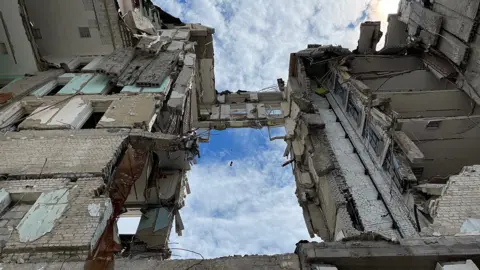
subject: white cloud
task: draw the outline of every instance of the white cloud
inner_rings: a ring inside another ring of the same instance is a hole
[[[186,207],[181,211],[186,230],[181,238],[172,233],[171,246],[190,249],[201,253],[207,258],[237,254],[267,254],[293,252],[297,241],[308,238],[301,210],[294,195],[295,187],[290,167],[282,168],[284,143],[280,141],[269,142],[265,151],[259,149],[258,135],[250,130],[236,130],[230,134],[241,147],[249,147],[250,154],[235,159],[232,168],[224,161],[232,153],[223,149],[214,149],[208,152],[210,162],[197,164],[189,174],[192,194],[187,197]],[[285,79],[288,69],[289,54],[305,48],[307,44],[335,44],[352,49],[356,48],[359,32],[358,25],[354,30],[346,27],[351,23],[355,23],[367,8],[368,20],[382,20],[384,33],[386,28],[386,13],[395,11],[399,0],[237,0],[189,0],[178,2],[174,0],[153,0],[162,8],[186,22],[199,23],[215,28],[215,66],[216,86],[218,90],[256,90],[276,84],[276,79],[281,77]],[[192,258],[197,255],[173,249],[175,255]],[[267,140],[266,133],[260,140]],[[221,139],[214,136],[210,140]]]
[[[208,258],[238,254],[272,254],[293,252],[296,243],[300,240],[309,238],[303,219],[301,209],[295,196],[295,186],[290,167],[280,167],[284,161],[283,154],[285,143],[281,141],[274,143],[267,142],[266,132],[252,134],[248,129],[238,130],[228,131],[235,140],[255,136],[263,142],[255,144],[245,144],[251,155],[233,160],[233,167],[219,159],[196,165],[189,173],[189,181],[192,192],[187,198],[186,205],[181,211],[185,227],[184,236],[178,237],[173,232],[170,241],[173,248],[177,247],[186,248],[200,253]],[[197,255],[173,249],[173,254],[191,258]],[[266,150],[259,150],[258,145],[267,146]],[[232,149],[233,153],[240,149]]]
[[[288,68],[289,54],[301,50],[311,43],[340,45],[352,49],[356,48],[359,31],[358,27],[349,30],[347,26],[362,16],[362,12],[368,8],[368,20],[381,20],[385,31],[387,13],[395,12],[399,0],[298,0],[294,1],[286,0],[244,0],[238,1],[216,0],[195,0],[178,2],[174,0],[155,0],[159,6],[186,22],[201,23],[215,28],[215,66],[216,82],[218,90],[233,89],[257,90],[276,83],[276,79],[281,77],[285,79]]]

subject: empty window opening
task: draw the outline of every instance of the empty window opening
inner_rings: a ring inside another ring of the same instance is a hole
[[[41,32],[39,28],[32,28],[32,32],[34,39],[42,39],[42,37]]]
[[[377,155],[380,155],[383,150],[384,146],[384,142],[382,138],[381,138],[370,124],[367,124],[365,128],[365,135],[368,139],[369,143]]]
[[[338,96],[341,98],[341,101],[344,105],[346,100],[347,95],[347,91],[344,89],[344,85],[339,83],[338,79],[335,84],[334,91],[337,95]]]
[[[105,112],[93,112],[82,127],[81,129],[95,129],[98,123],[103,116]]]
[[[7,55],[8,55],[8,50],[6,44],[2,42],[0,42],[0,54]]]
[[[82,63],[76,67],[75,68],[76,72],[81,72],[81,70],[89,63]]]
[[[283,116],[282,111],[281,109],[273,109],[266,111],[268,112],[268,116],[271,117],[281,117]]]
[[[79,27],[79,33],[81,38],[91,38],[91,35],[89,27]]]
[[[436,121],[429,121],[426,126],[427,129],[438,129],[440,126],[442,121],[438,120],[434,120]]]
[[[3,77],[0,81],[0,89],[8,85],[14,81],[16,80],[13,78],[7,78],[3,79]]]
[[[56,87],[47,94],[47,96],[53,96],[57,94],[64,86],[65,85],[57,85]]]
[[[118,94],[122,91],[123,87],[122,87],[115,85],[111,88],[111,89],[109,93],[107,94],[109,95]]]
[[[421,179],[422,175],[423,175],[424,167],[415,167],[417,168],[412,168],[412,172],[413,172],[417,179]]]
[[[360,109],[355,105],[351,99],[350,98],[347,104],[347,111],[349,114],[355,121],[358,127],[360,125],[361,117]]]

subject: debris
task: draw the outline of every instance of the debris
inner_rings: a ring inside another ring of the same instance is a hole
[[[294,162],[295,160],[296,159],[292,159],[288,161],[287,161],[281,165],[283,166],[281,167],[285,167],[290,164]]]

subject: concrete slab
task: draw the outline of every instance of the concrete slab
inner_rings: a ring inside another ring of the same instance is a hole
[[[148,125],[155,113],[155,99],[153,95],[138,95],[134,96],[128,96],[112,102],[112,103],[98,123],[96,128],[142,128],[147,129]]]

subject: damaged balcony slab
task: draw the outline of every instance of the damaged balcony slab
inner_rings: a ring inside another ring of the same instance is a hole
[[[366,148],[346,117],[335,99],[331,94],[327,94],[328,103],[331,105],[335,114],[334,119],[338,118],[342,124],[342,126],[350,139],[352,146],[352,153],[354,148],[362,165],[364,174],[367,178],[370,186],[373,184],[374,192],[376,192],[378,197],[382,198],[382,203],[387,211],[380,215],[386,215],[392,218],[393,223],[391,227],[397,229],[401,237],[410,237],[418,235],[413,224],[413,219],[410,214],[410,212],[404,203],[399,191],[395,188],[392,188],[392,180],[383,173],[382,169],[378,167],[371,158]],[[368,171],[368,176],[364,173]],[[338,134],[334,136],[338,138]],[[344,165],[348,167],[348,164]]]
[[[157,103],[158,103],[153,95],[138,95],[134,96],[128,96],[112,102],[110,106],[100,120],[96,128],[142,128],[140,129],[150,130],[149,126],[157,110]]]
[[[323,98],[318,97],[314,99],[314,103],[317,108],[320,115],[325,123],[325,130],[329,144],[331,145],[335,157],[339,164],[340,170],[346,182],[356,206],[361,221],[365,231],[370,231],[377,232],[389,238],[399,239],[398,233],[392,227],[393,222],[384,204],[378,198],[378,192],[367,174],[365,174],[365,169],[362,162],[355,152],[352,143],[346,138],[346,134],[341,124],[335,121],[336,117],[334,112],[328,109],[328,102]]]
[[[157,133],[151,133],[147,131],[124,129],[98,129],[94,130],[64,130],[6,132],[0,139],[0,174],[10,177],[34,177],[39,175],[78,176],[104,176],[108,178],[113,166],[128,144],[140,149],[149,149],[153,151],[175,151],[187,149],[191,150],[193,155],[197,154],[195,136],[187,136],[181,137]]]

